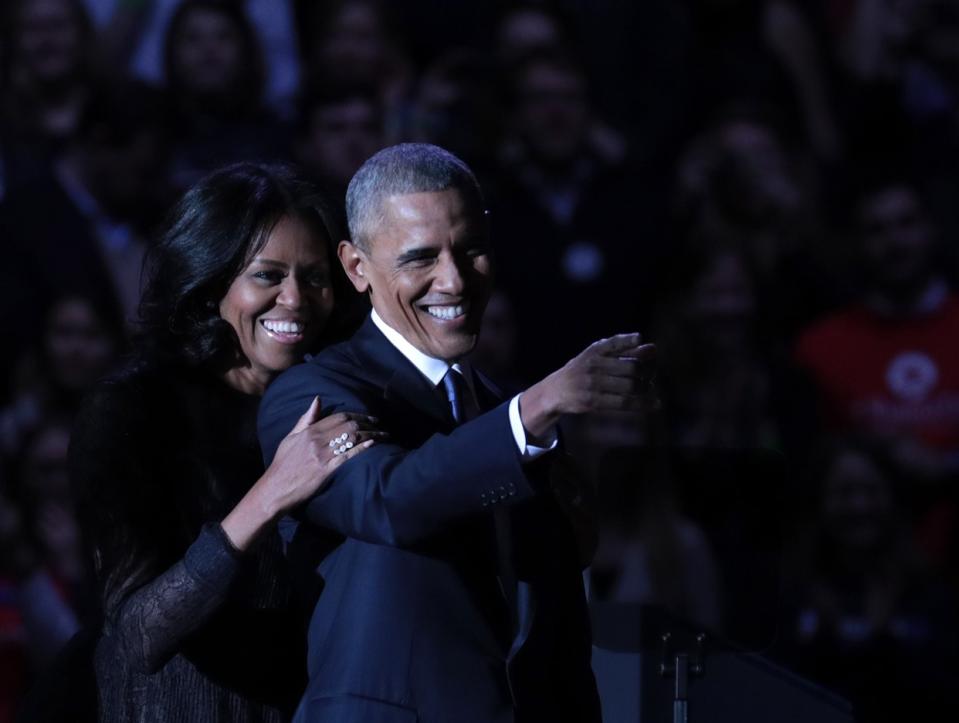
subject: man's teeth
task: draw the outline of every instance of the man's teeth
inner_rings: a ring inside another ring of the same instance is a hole
[[[457,305],[455,306],[430,306],[426,307],[427,312],[432,316],[440,319],[449,320],[465,314],[465,305]]]
[[[264,320],[262,323],[265,328],[274,333],[292,333],[297,334],[302,332],[304,328],[304,324],[300,322]]]

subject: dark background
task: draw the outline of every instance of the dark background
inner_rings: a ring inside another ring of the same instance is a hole
[[[916,720],[921,712],[955,713],[957,608],[956,474],[959,463],[959,305],[953,293],[959,250],[959,1],[942,0],[570,0],[566,2],[3,0],[0,31],[0,368],[0,721],[8,721],[26,689],[92,610],[65,471],[72,413],[86,388],[120,361],[135,323],[140,263],[178,194],[211,169],[240,159],[300,163],[341,204],[349,176],[376,149],[405,140],[436,142],[463,157],[479,175],[490,209],[498,282],[476,361],[507,389],[521,389],[605,334],[637,330],[659,345],[661,411],[640,416],[610,415],[571,422],[567,439],[596,490],[601,536],[590,585],[596,599],[663,605],[675,615],[744,642],[853,701],[862,721]],[[24,584],[9,556],[23,538],[37,547],[59,604],[40,632],[29,627],[17,603]]]

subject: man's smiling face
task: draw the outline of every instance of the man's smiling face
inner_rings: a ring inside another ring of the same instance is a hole
[[[369,291],[372,305],[382,319],[424,354],[452,363],[472,351],[478,337],[480,322],[490,294],[492,279],[486,224],[481,209],[468,203],[459,190],[391,195],[382,200],[380,222],[363,249],[345,243],[340,246],[341,259],[355,287],[362,292]]]

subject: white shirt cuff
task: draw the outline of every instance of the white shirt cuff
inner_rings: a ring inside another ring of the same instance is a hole
[[[527,444],[526,432],[521,421],[519,406],[519,394],[512,398],[509,407],[509,419],[512,432],[523,461],[531,461],[556,448],[558,444],[558,435],[555,428],[551,429],[548,436],[550,445],[543,447]]]

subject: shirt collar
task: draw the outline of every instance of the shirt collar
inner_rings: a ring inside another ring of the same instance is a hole
[[[446,361],[428,356],[416,348],[399,333],[387,324],[373,308],[371,315],[372,321],[394,347],[406,358],[436,387],[440,384],[451,366],[463,375],[471,388],[471,375],[467,373],[465,364],[455,363],[451,365]]]

